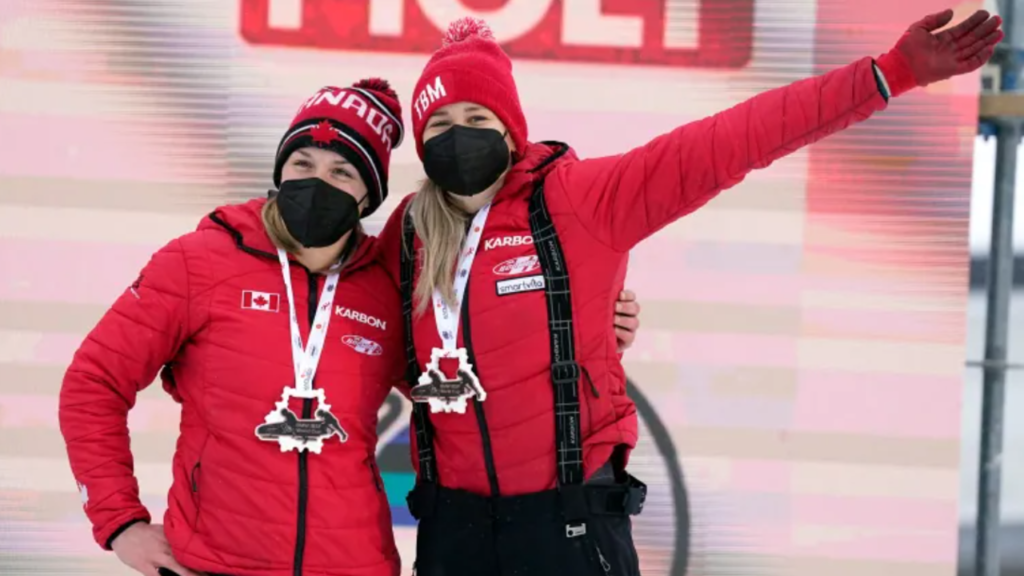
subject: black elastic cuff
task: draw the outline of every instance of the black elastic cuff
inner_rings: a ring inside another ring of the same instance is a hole
[[[107,540],[105,544],[105,550],[112,550],[112,544],[115,539],[131,526],[137,523],[142,522],[147,522],[143,519],[133,519],[120,526],[117,530],[115,530],[112,534]]]
[[[890,99],[891,95],[884,82],[881,71],[874,59],[872,59],[872,70],[876,83],[877,89],[887,103]]]

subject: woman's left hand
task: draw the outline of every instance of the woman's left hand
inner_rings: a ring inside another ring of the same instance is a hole
[[[996,46],[1003,37],[1001,18],[980,10],[954,26],[944,29],[952,20],[954,13],[951,8],[928,16],[910,26],[897,42],[893,49],[878,59],[877,64],[882,70],[892,94],[896,96],[916,86],[924,86],[977,70],[991,58]]]
[[[640,326],[639,316],[641,308],[636,299],[636,294],[632,291],[627,289],[621,292],[615,306],[614,326],[618,344],[618,352],[622,353],[632,345],[636,337],[636,332]]]

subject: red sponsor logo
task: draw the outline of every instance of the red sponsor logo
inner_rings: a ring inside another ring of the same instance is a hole
[[[255,44],[347,50],[405,53],[430,53],[440,47],[443,32],[451,20],[468,15],[485,18],[506,51],[514,58],[601,63],[719,68],[743,68],[752,56],[754,0],[329,0],[241,0],[241,35],[249,42]]]
[[[342,337],[342,342],[349,346],[357,352],[372,356],[378,356],[382,354],[383,350],[381,345],[377,343],[358,335],[347,335]]]
[[[524,274],[536,271],[540,269],[538,255],[527,256],[514,258],[504,261],[493,268],[493,271],[496,275],[509,276]]]

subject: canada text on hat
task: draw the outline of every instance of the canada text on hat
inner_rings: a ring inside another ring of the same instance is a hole
[[[358,118],[363,120],[381,140],[384,145],[390,150],[400,145],[404,136],[402,121],[394,115],[389,108],[370,92],[361,88],[351,87],[347,88],[325,87],[305,101],[296,112],[296,117],[337,117],[323,110],[322,106],[335,106],[342,110],[353,110]]]

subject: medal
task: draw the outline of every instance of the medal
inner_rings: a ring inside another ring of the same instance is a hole
[[[275,410],[266,416],[265,423],[256,427],[256,434],[261,440],[278,441],[283,452],[294,449],[320,453],[324,441],[333,435],[337,435],[342,443],[348,440],[348,435],[330,411],[330,406],[326,404],[324,390],[320,389],[313,390],[311,394],[302,392],[290,387],[286,387],[281,400],[275,406]],[[313,419],[301,419],[288,407],[290,397],[317,399],[317,405]]]
[[[438,289],[433,292],[434,315],[438,333],[442,341],[442,348],[433,348],[430,360],[410,394],[414,402],[428,403],[432,413],[445,412],[465,413],[468,398],[475,396],[481,402],[486,399],[486,393],[468,360],[467,349],[457,346],[460,312],[474,259],[480,243],[490,208],[490,203],[478,211],[468,232],[456,266],[454,291],[456,300],[450,306]],[[448,379],[439,367],[441,359],[457,359],[458,365],[454,379]]]
[[[324,440],[336,434],[341,442],[347,441],[348,436],[326,402],[324,389],[313,389],[312,383],[322,352],[340,273],[337,269],[328,275],[320,297],[320,303],[311,326],[308,342],[303,345],[296,312],[288,260],[285,251],[278,249],[278,255],[282,269],[288,302],[295,386],[284,388],[281,399],[255,430],[256,436],[261,440],[278,442],[282,452],[293,450],[306,450],[316,453],[321,453]],[[289,407],[290,398],[317,399],[317,406],[312,419],[299,418]]]
[[[426,369],[420,376],[417,385],[411,391],[411,397],[414,402],[427,402],[433,413],[444,412],[456,412],[464,415],[467,405],[467,399],[475,395],[480,402],[486,400],[486,393],[472,369],[472,365],[468,362],[467,353],[463,347],[450,352],[436,348],[432,350],[431,361],[427,364]],[[459,361],[455,379],[448,380],[440,368],[441,358],[454,358]]]

